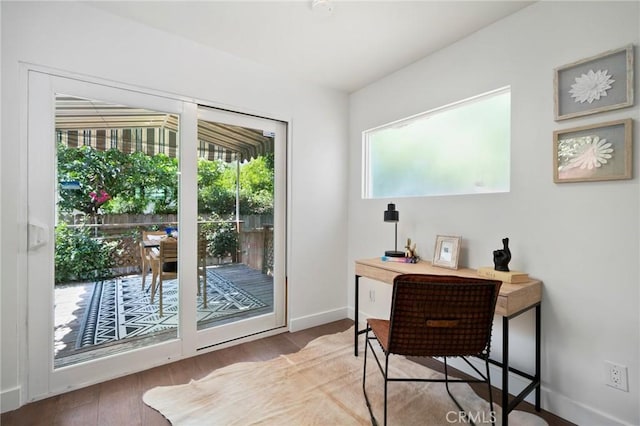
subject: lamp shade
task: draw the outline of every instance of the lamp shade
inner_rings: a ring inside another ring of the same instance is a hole
[[[384,221],[387,222],[398,222],[399,220],[399,213],[395,208],[395,204],[391,203],[389,203],[387,209],[384,213]]]

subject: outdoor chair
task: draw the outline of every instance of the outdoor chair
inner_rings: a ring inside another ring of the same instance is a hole
[[[141,235],[140,246],[141,268],[141,276],[142,290],[144,290],[146,276],[149,271],[151,267],[151,251],[152,247],[145,245],[145,242],[150,241],[158,241],[167,235],[164,231],[142,231]]]
[[[368,319],[367,323],[362,387],[373,425],[377,423],[366,391],[367,355],[369,348],[374,356],[384,380],[384,424],[387,425],[387,388],[389,382],[444,382],[447,392],[460,411],[464,410],[449,390],[449,383],[459,382],[474,383],[486,383],[489,391],[489,406],[493,420],[493,402],[489,372],[489,356],[492,325],[498,293],[502,283],[498,281],[464,277],[415,274],[398,275],[394,280],[390,319]],[[418,357],[442,357],[444,361],[444,379],[390,377],[389,371],[391,355]],[[467,379],[449,378],[447,357],[461,357],[479,375],[481,379]],[[479,357],[485,364],[485,372],[480,372],[466,357]],[[379,357],[372,343],[377,341],[382,350]]]
[[[151,251],[152,278],[151,291],[151,303],[153,304],[156,291],[158,292],[159,302],[159,315],[163,316],[163,281],[167,279],[177,279],[178,243],[176,238],[168,237],[160,240],[158,251]]]

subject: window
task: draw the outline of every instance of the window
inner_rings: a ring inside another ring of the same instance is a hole
[[[364,175],[363,198],[409,197],[504,192],[509,192],[510,158],[510,88],[506,87],[369,130],[363,132],[364,156]]]

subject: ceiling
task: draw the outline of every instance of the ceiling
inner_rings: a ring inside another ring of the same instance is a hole
[[[91,1],[86,4],[120,16],[263,65],[281,72],[327,87],[350,93],[451,44],[533,3],[533,1],[358,1],[331,0],[332,13],[312,8],[312,0],[266,1]]]

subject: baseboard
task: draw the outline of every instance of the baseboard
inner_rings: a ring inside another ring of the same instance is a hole
[[[616,418],[608,413],[604,413],[593,408],[580,403],[565,396],[549,390],[543,387],[541,392],[542,404],[542,408],[578,425],[585,426],[635,426],[632,424]]]
[[[289,331],[294,332],[336,321],[347,318],[348,312],[346,307],[342,308],[318,313],[298,318],[290,318]]]
[[[21,390],[20,386],[6,390],[3,390],[0,394],[0,412],[3,413],[15,410],[20,408],[21,404],[20,400]]]
[[[375,318],[380,316],[373,315],[363,311],[362,309],[359,309],[359,314],[358,323],[361,330],[364,330],[366,326],[366,322],[368,318]],[[351,307],[350,306],[347,310],[349,319],[354,319],[355,317],[355,309]]]

